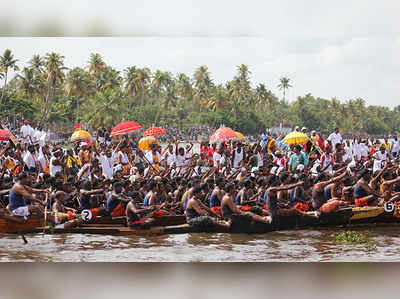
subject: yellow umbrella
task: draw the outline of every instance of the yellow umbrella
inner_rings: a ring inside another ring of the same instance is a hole
[[[84,130],[78,130],[74,132],[70,138],[73,142],[74,141],[82,139],[87,139],[92,137],[90,133]]]
[[[303,133],[295,131],[286,135],[286,137],[282,140],[285,142],[289,144],[305,144],[309,139],[307,135]]]
[[[245,137],[242,133],[238,132],[235,131],[235,134],[239,140],[241,140],[245,139]]]
[[[150,150],[150,145],[153,143],[157,143],[157,142],[156,138],[152,136],[147,136],[149,137],[144,137],[140,139],[138,144],[138,148],[144,150]]]

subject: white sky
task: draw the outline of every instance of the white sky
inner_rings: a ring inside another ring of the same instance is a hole
[[[307,93],[326,98],[336,97],[341,101],[362,96],[368,104],[393,106],[399,105],[400,79],[400,1],[337,0],[333,1],[297,1],[283,0],[279,1],[171,0],[94,1],[84,0],[75,1],[47,0],[26,1],[20,0],[0,0],[0,25],[8,26],[10,34],[25,35],[37,34],[34,29],[44,24],[53,24],[54,28],[62,28],[65,35],[80,35],[94,27],[107,34],[125,36],[110,38],[36,38],[6,37],[0,38],[0,52],[9,47],[23,66],[35,53],[42,54],[52,51],[58,52],[66,57],[66,66],[71,67],[85,65],[91,52],[101,53],[106,62],[120,70],[132,65],[146,66],[153,70],[159,69],[190,74],[200,65],[207,65],[217,83],[230,80],[236,72],[236,66],[243,63],[249,65],[253,83],[263,82],[278,95],[282,94],[275,88],[281,76],[288,76],[293,86],[287,95],[290,100]]]

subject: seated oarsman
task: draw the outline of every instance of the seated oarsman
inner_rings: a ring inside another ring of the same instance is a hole
[[[74,214],[78,213],[77,212],[75,209],[68,207],[67,208],[64,204],[66,197],[66,193],[63,191],[57,191],[54,196],[55,198],[55,202],[53,203],[52,210],[54,212],[66,213],[70,212]]]
[[[341,196],[338,198],[334,198],[327,200],[325,196],[324,188],[329,185],[336,182],[342,180],[347,174],[347,170],[341,174],[331,179],[324,173],[319,174],[315,180],[313,187],[312,198],[312,204],[314,209],[321,212],[326,213],[330,213],[336,211],[340,207],[347,204],[341,201]]]
[[[299,181],[303,181],[305,183],[290,190],[289,193],[290,206],[295,209],[302,211],[307,211],[309,210],[311,205],[310,201],[311,197],[307,198],[307,194],[306,189],[311,187],[311,183],[306,174],[301,174],[298,178]]]
[[[152,180],[149,184],[149,192],[147,192],[144,198],[143,205],[144,206],[146,207],[156,205],[157,203],[158,181],[157,183],[155,180]]]
[[[36,198],[33,194],[36,193],[49,193],[49,189],[36,189],[32,188],[28,185],[31,181],[32,177],[26,173],[21,173],[18,177],[17,181],[14,185],[10,191],[9,200],[9,208],[14,215],[24,217],[26,220],[28,216],[32,214],[42,216],[44,213],[44,208],[48,203]],[[28,206],[25,200],[28,200],[33,204]]]
[[[383,181],[380,186],[383,202],[392,202],[398,199],[393,199],[393,197],[397,197],[400,193],[398,192],[393,192],[393,185],[394,185],[400,182],[400,176],[398,177],[393,178],[393,176],[391,172],[387,171],[382,174]]]
[[[223,190],[224,186],[224,182],[223,178],[217,178],[215,182],[215,187],[212,192],[210,198],[210,208],[215,214],[220,215],[222,214],[221,207],[221,201],[224,195],[224,191]]]
[[[145,220],[153,215],[151,212],[155,211],[156,207],[156,206],[145,207],[143,208],[138,208],[141,198],[139,192],[134,192],[131,194],[131,198],[129,202],[126,207],[125,213],[127,221],[127,226],[132,228],[139,227],[144,227],[148,224]]]
[[[115,182],[113,185],[113,190],[107,200],[107,210],[109,214],[113,217],[117,217],[126,215],[125,214],[125,207],[131,200],[132,199],[123,194],[123,184],[120,182]]]
[[[355,204],[354,203],[354,195],[353,197],[354,191],[354,182],[352,178],[353,177],[348,176],[343,179],[343,184],[342,193],[341,197],[343,201],[344,201],[349,205]]]
[[[188,188],[186,192],[184,194],[182,198],[182,201],[184,210],[186,210],[188,200],[190,199],[191,195],[191,193],[194,189],[195,188],[200,186],[200,181],[198,178],[197,178],[192,179],[188,184]]]
[[[89,209],[97,208],[97,204],[96,195],[105,193],[103,188],[93,189],[92,188],[92,183],[89,181],[85,181],[82,187],[79,192],[80,194],[80,209]]]
[[[230,227],[230,221],[219,221],[210,216],[206,215],[208,214],[206,210],[202,208],[203,204],[200,204],[199,200],[201,196],[202,188],[199,186],[192,189],[191,196],[187,203],[186,214],[186,220],[190,227],[194,227],[198,229],[204,229],[216,227],[219,227],[227,229]]]
[[[324,194],[327,201],[331,199],[332,198],[340,198],[342,193],[342,187],[343,189],[342,182],[340,181],[336,181],[324,187]]]
[[[371,179],[371,171],[367,169],[363,169],[359,174],[359,179],[356,184],[354,188],[354,199],[355,205],[359,207],[376,205],[378,202],[378,198],[380,197],[380,193],[376,190],[370,187],[369,183]]]
[[[274,175],[270,175],[267,180],[267,185],[270,187],[266,190],[266,194],[265,196],[266,200],[266,204],[268,208],[269,213],[270,213],[273,221],[276,216],[282,217],[287,216],[287,217],[294,216],[309,217],[313,217],[312,215],[310,216],[306,213],[298,209],[292,208],[280,208],[278,200],[278,192],[281,191],[288,190],[304,185],[304,181],[300,181],[294,184],[285,185],[281,185],[281,183],[278,177]]]
[[[55,201],[52,207],[52,211],[54,216],[54,223],[56,224],[55,228],[72,228],[77,226],[83,223],[82,219],[76,215],[76,210],[65,206],[64,203],[66,197],[66,193],[62,191],[57,191],[55,194]]]
[[[225,194],[222,199],[221,204],[222,216],[226,219],[231,219],[233,223],[237,221],[239,222],[243,221],[248,222],[252,222],[252,221],[264,223],[268,224],[271,222],[269,216],[265,217],[260,216],[250,212],[243,212],[234,204],[235,187],[232,183],[225,186]]]
[[[247,190],[251,187],[251,183],[249,179],[245,179],[240,182],[241,187],[242,187],[237,194],[235,200],[235,205],[241,210],[245,212],[249,211],[256,214],[260,215],[263,213],[262,209],[256,206],[256,201],[257,201],[255,197],[249,198],[249,190]]]

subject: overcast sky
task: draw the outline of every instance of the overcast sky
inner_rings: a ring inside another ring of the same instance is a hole
[[[394,106],[399,105],[400,79],[400,1],[337,0],[333,1],[301,1],[283,0],[279,1],[189,0],[132,0],[128,1],[82,0],[69,1],[55,0],[0,0],[0,34],[10,36],[0,38],[0,52],[9,47],[19,60],[21,66],[34,55],[54,51],[64,54],[67,67],[84,66],[91,52],[97,52],[103,55],[105,62],[121,70],[132,65],[192,74],[199,65],[207,65],[216,83],[229,81],[236,73],[236,66],[244,63],[250,67],[254,84],[263,82],[278,95],[282,94],[276,89],[280,76],[288,76],[293,86],[287,94],[290,100],[307,93],[326,98],[336,97],[342,101],[359,97],[364,98],[368,104]],[[60,35],[104,35],[121,36],[110,38],[79,38],[75,37],[53,38],[12,37],[53,34]]]

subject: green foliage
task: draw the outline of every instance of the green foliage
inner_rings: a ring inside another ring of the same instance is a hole
[[[232,80],[222,84],[216,84],[207,66],[199,66],[191,76],[181,73],[175,75],[167,71],[128,66],[122,72],[105,63],[100,53],[91,54],[85,66],[68,69],[64,66],[64,56],[57,53],[48,53],[43,56],[35,55],[29,60],[28,65],[18,72],[17,61],[9,50],[0,57],[0,79],[4,81],[1,93],[0,115],[21,114],[24,118],[35,119],[45,126],[51,124],[62,128],[68,123],[71,131],[75,122],[81,122],[90,127],[95,128],[102,123],[110,127],[123,120],[134,120],[146,127],[153,125],[171,125],[181,127],[204,125],[215,127],[224,125],[247,134],[259,133],[267,127],[276,126],[280,123],[301,126],[330,133],[334,127],[340,127],[343,133],[356,133],[381,134],[389,132],[396,132],[400,126],[400,105],[392,110],[386,107],[376,106],[366,106],[365,101],[359,98],[340,101],[335,98],[330,99],[316,98],[310,94],[300,96],[290,104],[285,95],[292,85],[290,79],[286,77],[280,78],[278,87],[283,93],[283,99],[279,99],[263,82],[254,87],[251,81],[251,72],[247,65],[241,64]],[[11,68],[18,74],[12,79],[7,81],[7,72]]]
[[[364,234],[359,232],[353,231],[344,231],[344,232],[333,234],[331,236],[334,240],[334,242],[338,245],[364,245],[364,249],[368,252],[377,250],[377,243],[370,238],[369,238]]]

